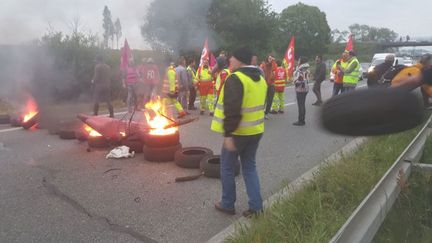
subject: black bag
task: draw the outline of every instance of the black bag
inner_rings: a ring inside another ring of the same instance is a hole
[[[396,75],[405,68],[408,66],[402,65],[393,65],[395,66],[391,66],[379,79],[377,84],[389,86],[391,85],[391,82]]]

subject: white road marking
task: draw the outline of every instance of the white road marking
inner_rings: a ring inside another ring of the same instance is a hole
[[[286,107],[291,105],[295,105],[296,103],[297,102],[293,102],[289,103],[286,103],[284,106]]]
[[[14,131],[18,130],[22,130],[24,128],[20,127],[15,127],[17,128],[12,128],[0,130],[0,133]]]

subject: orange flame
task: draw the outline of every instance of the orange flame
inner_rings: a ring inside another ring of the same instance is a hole
[[[161,136],[165,135],[174,134],[178,129],[177,127],[173,127],[165,129],[165,127],[171,124],[171,121],[170,121],[165,117],[160,114],[166,114],[165,112],[165,108],[162,103],[160,97],[158,97],[145,105],[146,109],[150,110],[152,114],[151,115],[149,111],[144,112],[147,122],[147,123],[151,128],[149,134],[153,135],[157,135]]]
[[[37,105],[34,99],[29,95],[25,109],[25,114],[23,118],[23,121],[24,123],[28,121],[36,115],[38,114],[38,110]]]
[[[89,126],[85,124],[84,125],[84,130],[87,131],[89,136],[94,137],[101,137],[102,135],[98,132]]]

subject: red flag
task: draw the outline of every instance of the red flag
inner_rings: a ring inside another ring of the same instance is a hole
[[[215,57],[212,52],[210,52],[210,56],[209,65],[212,70],[215,65],[216,65],[217,61]]]
[[[202,52],[200,60],[200,62],[199,66],[201,66],[202,65],[204,60],[209,60],[209,55],[208,42],[208,38],[206,38]]]
[[[120,66],[120,70],[126,70],[129,64],[129,57],[130,59],[132,55],[126,38],[124,44],[124,45],[122,49],[121,48]]]
[[[352,51],[354,50],[353,41],[353,36],[354,35],[350,34],[348,40],[345,50],[346,51]]]
[[[286,64],[288,71],[288,77],[292,77],[293,75],[295,63],[295,39],[294,35],[291,39],[290,43],[285,54],[284,61]]]

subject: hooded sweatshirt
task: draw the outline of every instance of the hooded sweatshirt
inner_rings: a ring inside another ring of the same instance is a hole
[[[224,111],[225,117],[223,121],[223,125],[225,133],[225,137],[230,137],[232,132],[234,132],[238,127],[242,118],[241,111],[243,96],[243,85],[238,76],[234,75],[229,75],[225,82],[224,93]],[[253,66],[247,66],[240,68],[235,71],[240,71],[252,79],[253,81],[257,82],[260,80],[261,76],[259,69]],[[266,93],[266,90],[262,91]]]

